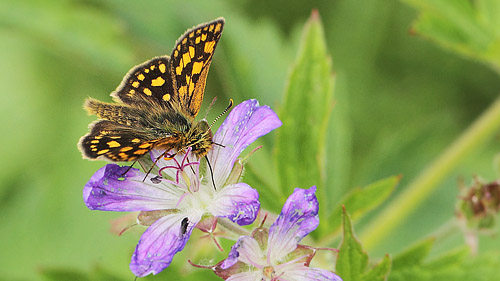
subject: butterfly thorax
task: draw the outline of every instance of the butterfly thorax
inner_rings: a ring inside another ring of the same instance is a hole
[[[192,148],[191,152],[199,158],[204,157],[208,152],[211,148],[213,143],[212,138],[212,133],[207,121],[203,119],[199,121],[192,124],[192,126],[184,127],[187,130],[177,130],[173,132],[171,136],[159,139],[155,144],[155,148],[162,150],[169,151],[173,149],[178,153],[184,153],[187,148],[190,147]]]

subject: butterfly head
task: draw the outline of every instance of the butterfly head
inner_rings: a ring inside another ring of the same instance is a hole
[[[203,119],[193,124],[189,131],[186,135],[185,143],[184,147],[191,147],[194,154],[199,158],[204,157],[208,152],[211,148],[213,143],[212,138],[212,132],[208,123],[205,119]]]

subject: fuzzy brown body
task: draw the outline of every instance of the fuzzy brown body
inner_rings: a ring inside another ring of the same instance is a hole
[[[224,20],[220,18],[211,22],[192,28],[179,38],[170,56],[157,57],[131,69],[118,87],[111,95],[115,99],[114,103],[103,102],[90,98],[86,100],[84,107],[89,113],[97,115],[99,120],[90,125],[90,132],[80,139],[79,147],[85,157],[92,159],[104,158],[114,161],[132,161],[136,160],[155,148],[163,150],[165,153],[173,149],[178,153],[184,153],[187,148],[191,147],[194,154],[199,158],[205,156],[213,145],[211,129],[206,120],[194,121],[199,111],[203,98],[207,74],[216,45],[221,35]]]

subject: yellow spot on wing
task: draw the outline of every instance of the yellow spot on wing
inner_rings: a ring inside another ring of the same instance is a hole
[[[110,150],[108,149],[103,149],[105,150],[101,150],[96,153],[99,155],[101,155],[106,153]]]
[[[156,66],[155,65],[151,65],[150,68],[152,70],[154,70]]]
[[[146,78],[145,77],[143,74],[139,74],[138,76],[137,74],[137,78],[142,81]]]
[[[141,140],[137,138],[135,138],[130,141],[133,143],[137,143],[141,142]]]
[[[204,41],[205,41],[207,37],[207,33],[206,35],[205,33],[201,35],[201,40]]]
[[[145,74],[146,73],[149,73],[149,69],[144,69]]]
[[[195,48],[193,46],[189,46],[189,54],[191,58],[193,58],[195,54]]]
[[[91,143],[95,144],[100,142],[98,141],[100,140],[95,140],[95,139],[90,142]]]
[[[209,30],[211,33],[214,28],[214,25],[213,24],[209,26]]]
[[[164,95],[163,95],[162,99],[165,101],[169,101],[171,97],[170,94],[166,94]]]
[[[219,22],[216,26],[214,33],[215,32],[216,33],[220,31],[222,26]]]
[[[175,50],[174,53],[174,54],[175,59],[178,55],[178,50]]]
[[[122,159],[125,159],[129,156],[125,153],[122,152],[118,154]]]
[[[197,36],[195,40],[195,44],[199,44],[201,40],[200,36]]]
[[[180,65],[176,67],[176,74],[179,75],[181,74],[183,69],[183,65],[181,63]]]
[[[204,63],[201,61],[197,61],[193,63],[192,72],[194,74],[198,74],[200,73]]]
[[[185,53],[184,53],[182,57],[184,66],[185,66],[191,61],[191,57],[189,53],[187,52]]]
[[[190,95],[192,92],[193,94],[194,88],[195,83],[191,83],[190,85],[189,83],[189,91]]]
[[[166,65],[162,63],[162,64],[159,65],[159,70],[162,72],[160,73],[165,73],[166,69]]]
[[[140,149],[142,150],[138,150],[133,153],[134,154],[138,155],[142,155],[148,152],[150,150],[144,149]]]
[[[120,147],[120,143],[117,143],[119,142],[112,140],[114,141],[111,141],[107,142],[107,143],[110,148]]]
[[[194,37],[194,32],[191,32],[189,35],[190,38]]]
[[[135,80],[132,84],[133,87],[138,88],[138,87],[140,83],[141,82],[136,81]]]
[[[206,42],[204,48],[205,53],[211,53],[213,52],[214,44],[215,46],[215,41],[208,41],[210,42]]]
[[[148,148],[152,146],[153,145],[149,143],[145,143],[138,146],[140,148]]]
[[[185,45],[186,44],[188,39],[186,38],[188,37],[184,38],[182,41],[182,44]]]
[[[129,151],[133,149],[133,147],[127,146],[128,147],[124,147],[119,150],[122,152],[124,152]]]
[[[152,94],[151,90],[148,88],[144,88],[143,90],[144,94],[148,95],[149,96],[153,95]]]
[[[154,86],[162,86],[165,82],[165,81],[162,77],[158,76],[157,78],[152,80],[151,85]]]

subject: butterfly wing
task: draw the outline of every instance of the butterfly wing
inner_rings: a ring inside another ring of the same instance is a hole
[[[79,146],[84,156],[91,159],[104,158],[114,161],[133,161],[144,155],[154,147],[169,150],[181,141],[169,131],[183,132],[190,124],[198,113],[203,99],[206,79],[215,48],[220,38],[225,20],[221,18],[195,27],[185,32],[176,43],[171,57],[165,56],[154,58],[131,69],[114,92],[111,95],[119,104],[103,103],[89,98],[85,106],[90,113],[98,115],[102,119],[93,124],[89,133],[81,138]]]
[[[108,120],[100,120],[91,125],[90,133],[82,137],[79,143],[79,147],[85,157],[92,159],[106,158],[112,161],[134,161],[141,157],[152,149],[159,140],[157,139],[152,140],[144,133],[134,128]],[[168,137],[161,141],[165,142],[169,140],[174,143],[173,137]]]
[[[129,71],[121,83],[111,95],[117,100],[132,106],[143,104],[154,107],[159,105],[167,110],[173,110],[184,113],[191,121],[198,114],[203,98],[207,75],[214,52],[221,35],[225,19],[220,18],[213,21],[200,25],[188,30],[178,39],[170,57],[166,56],[157,57],[136,66]]]
[[[171,69],[174,94],[179,101],[184,114],[193,119],[198,114],[203,98],[206,81],[208,72],[215,49],[223,30],[224,22],[224,18],[220,18],[213,21],[194,27],[183,34],[176,43],[171,55]]]
[[[158,106],[167,110],[174,108],[173,103],[178,101],[172,99],[175,93],[173,87],[170,63],[170,58],[166,56],[154,58],[134,67],[129,71],[115,91],[110,95],[116,99],[131,106],[135,106],[144,105],[153,108]]]

